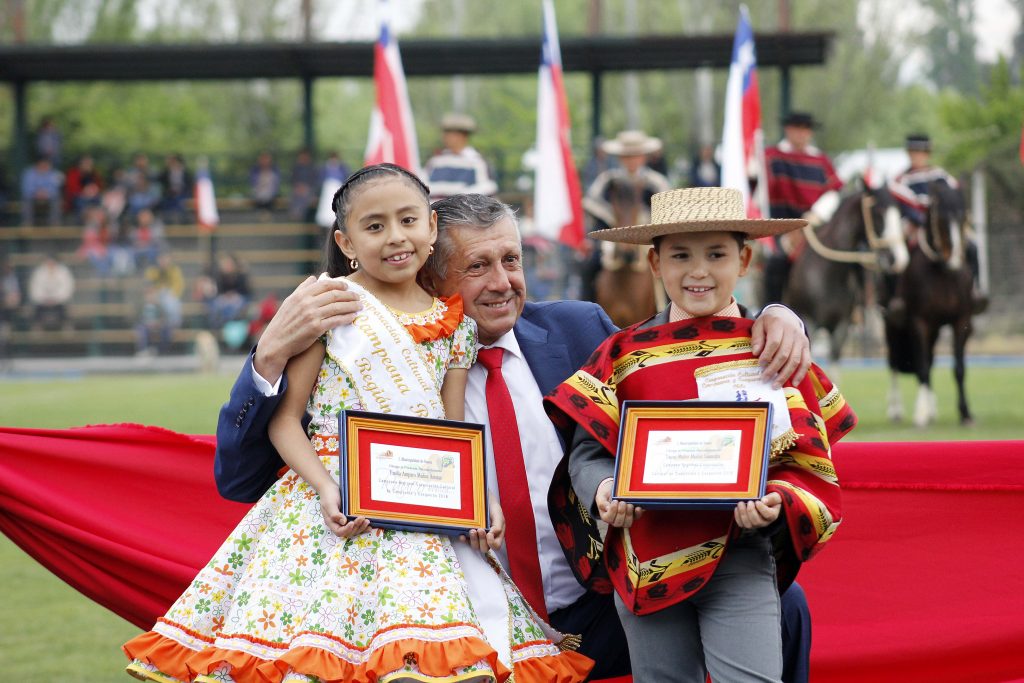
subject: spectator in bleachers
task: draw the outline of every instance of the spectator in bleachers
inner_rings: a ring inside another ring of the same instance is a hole
[[[335,214],[332,207],[334,195],[350,175],[350,168],[342,160],[337,152],[331,151],[321,169],[321,181],[318,189],[319,197],[312,213],[312,219],[319,225],[326,228],[332,226],[335,221]]]
[[[22,175],[21,184],[21,215],[22,225],[36,225],[35,216],[37,210],[45,211],[47,225],[58,225],[60,221],[61,209],[61,189],[63,178],[61,173],[54,168],[49,158],[44,156],[39,156],[33,165],[25,169]]]
[[[52,117],[46,116],[41,119],[36,135],[36,151],[39,156],[48,158],[54,168],[60,168],[62,159],[62,136]]]
[[[175,263],[169,250],[163,250],[157,257],[156,263],[146,269],[144,277],[149,286],[156,290],[157,300],[161,313],[161,317],[171,332],[182,325],[182,297],[185,287],[185,280],[180,267]]]
[[[143,290],[143,296],[135,326],[136,336],[136,356],[151,356],[160,353],[165,353],[169,350],[172,334],[172,330],[166,322],[160,309],[157,291],[153,286],[147,284]]]
[[[136,266],[141,268],[156,262],[159,254],[165,246],[165,231],[163,222],[149,209],[140,210],[135,219],[135,224],[130,233],[130,241]]]
[[[130,219],[134,217],[140,212],[146,210],[153,210],[160,200],[158,187],[145,176],[136,176],[132,186],[128,191],[126,202],[127,215]]]
[[[351,174],[351,169],[341,158],[337,151],[333,151],[329,153],[323,166],[322,173],[323,179],[332,179],[338,181],[339,184],[344,182]]]
[[[103,186],[103,180],[95,165],[93,158],[87,154],[81,156],[76,165],[70,168],[66,175],[64,189],[64,211],[73,215],[78,222],[83,222],[85,209],[89,207],[100,206]]]
[[[100,277],[108,277],[112,271],[112,259],[110,249],[111,243],[114,237],[107,212],[101,207],[91,207],[84,213],[84,225],[82,235],[82,240],[76,252],[78,258],[89,262]]]
[[[144,178],[149,184],[156,180],[153,172],[150,166],[148,155],[142,152],[138,152],[133,155],[131,164],[126,168],[120,176],[119,181],[129,192]]]
[[[169,222],[181,224],[189,220],[184,202],[192,196],[192,179],[181,154],[170,154],[165,161],[165,166],[159,177],[159,182],[162,192],[159,208],[164,220]]]
[[[196,285],[200,297],[207,302],[210,330],[219,331],[227,323],[243,317],[249,302],[250,290],[248,275],[237,257],[229,253],[223,253],[218,256],[214,271],[200,280]]]
[[[250,322],[248,328],[248,343],[251,347],[257,343],[264,330],[276,313],[280,305],[280,298],[272,292],[267,294],[258,304],[256,314]]]
[[[28,299],[33,308],[33,328],[54,330],[62,328],[71,329],[66,308],[74,293],[74,278],[69,268],[58,261],[55,255],[46,255],[44,259],[31,273],[28,286]]]
[[[146,286],[136,328],[137,340],[137,351],[141,353],[151,353],[154,348],[161,353],[166,353],[169,349],[174,330],[180,327],[182,322],[182,309],[181,298],[184,291],[184,278],[180,267],[175,263],[169,251],[165,250],[159,253],[154,264],[148,267],[144,274]]]
[[[112,181],[109,188],[102,193],[101,200],[101,205],[104,210],[111,221],[116,222],[120,220],[123,214],[127,204],[126,171],[122,169],[116,169],[113,174]]]
[[[313,161],[311,153],[308,149],[302,148],[297,155],[290,175],[289,218],[296,221],[304,221],[311,220],[313,210],[319,195],[320,182],[320,173]]]
[[[268,212],[272,209],[280,188],[280,176],[270,152],[262,151],[259,155],[256,163],[250,170],[250,197],[255,207]]]

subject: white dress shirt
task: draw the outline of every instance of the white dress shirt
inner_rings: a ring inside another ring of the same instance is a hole
[[[549,613],[572,604],[585,592],[570,568],[556,535],[548,513],[547,494],[556,467],[563,455],[563,449],[553,425],[544,411],[541,392],[513,333],[509,331],[492,346],[504,348],[502,371],[515,408],[536,528],[537,544],[546,606]],[[497,495],[498,489],[485,393],[487,370],[479,362],[470,367],[466,392],[466,421],[487,425],[486,442],[487,481],[490,494]],[[503,565],[508,568],[507,554],[504,546],[497,554]],[[518,513],[515,509],[503,509],[506,519]]]

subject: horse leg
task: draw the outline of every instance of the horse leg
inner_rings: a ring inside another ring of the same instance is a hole
[[[918,318],[913,321],[915,345],[914,355],[915,359],[914,365],[919,384],[914,415],[914,423],[917,428],[924,428],[935,419],[936,405],[934,394],[930,385],[930,374],[932,362],[932,353],[934,341],[934,335],[928,328],[928,324]]]
[[[972,331],[971,320],[969,316],[965,316],[954,324],[953,331],[954,371],[958,394],[958,406],[961,425],[968,426],[974,423],[968,407],[964,385],[965,377],[965,349],[968,338]]]
[[[829,376],[834,382],[838,382],[840,375],[840,365],[841,355],[849,330],[849,325],[848,321],[844,320],[838,323],[830,330],[829,339],[829,361],[830,365],[829,370]]]
[[[892,422],[901,422],[903,419],[903,407],[901,394],[899,384],[899,373],[895,370],[891,370],[890,375],[891,378],[888,396],[888,406],[887,415]]]

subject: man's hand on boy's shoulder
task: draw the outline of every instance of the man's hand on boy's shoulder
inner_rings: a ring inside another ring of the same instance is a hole
[[[353,321],[361,308],[358,295],[348,289],[344,282],[336,279],[319,279],[310,276],[295,289],[282,303],[261,336],[253,360],[254,370],[272,385],[280,378],[289,359],[305,351],[326,331]]]
[[[802,322],[796,314],[785,306],[769,306],[762,310],[752,328],[752,354],[758,357],[762,370],[762,377],[777,389],[788,382],[797,385],[802,381],[810,367],[811,361],[809,341]]]

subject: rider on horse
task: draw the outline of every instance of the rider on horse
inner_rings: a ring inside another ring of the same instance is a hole
[[[838,190],[843,186],[828,156],[812,144],[815,122],[811,114],[803,112],[791,112],[783,121],[784,139],[777,145],[765,150],[770,216],[774,218],[802,218],[810,220],[812,226],[827,221],[838,204]],[[790,248],[777,236],[765,259],[764,284],[764,304],[780,302],[790,269]],[[818,204],[827,194],[828,198]]]
[[[943,184],[960,194],[960,186],[957,180],[942,167],[931,164],[932,145],[928,135],[917,133],[906,136],[906,150],[910,159],[910,167],[891,182],[889,188],[900,208],[904,221],[906,239],[910,247],[919,242],[929,206],[931,202],[930,189],[933,183]],[[977,246],[969,230],[966,235],[965,255],[974,279],[973,306],[976,313],[984,309],[987,304],[987,297],[980,289],[978,281],[979,268]],[[888,307],[891,313],[901,314],[903,303],[900,291],[896,293]]]
[[[671,189],[668,178],[647,166],[648,156],[662,148],[661,140],[639,131],[622,131],[614,139],[603,142],[601,146],[603,151],[617,158],[619,165],[602,172],[589,187],[581,204],[593,223],[593,230],[618,227],[642,223],[649,217],[651,198],[654,194]],[[601,248],[595,248],[582,276],[583,293],[581,298],[593,301],[595,297],[594,283],[601,268]],[[646,271],[646,259],[641,259],[640,263]]]

